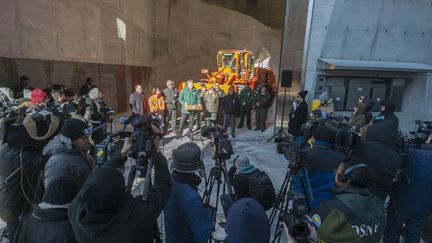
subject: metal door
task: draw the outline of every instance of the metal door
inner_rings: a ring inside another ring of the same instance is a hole
[[[380,86],[372,88],[372,92],[371,101],[372,99],[374,101],[374,105],[372,111],[379,111],[380,106],[379,105],[380,102],[386,99],[387,87],[384,85],[380,85]]]
[[[367,96],[369,97],[371,89],[372,84],[371,80],[367,79],[359,79],[351,78],[349,82],[349,88],[346,106],[345,107],[346,110],[352,110],[353,108],[357,103],[360,96]]]
[[[346,98],[345,94],[346,90],[346,87],[342,86],[332,86],[331,88],[330,86],[330,91],[331,95],[330,95],[333,101],[335,110],[337,111],[344,110],[344,106]]]

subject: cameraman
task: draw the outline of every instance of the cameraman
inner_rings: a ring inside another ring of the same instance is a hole
[[[351,160],[341,163],[335,173],[335,187],[334,191],[335,195],[335,199],[321,203],[316,210],[307,216],[310,222],[314,222],[315,226],[318,226],[318,231],[320,231],[319,227],[335,209],[341,212],[358,235],[362,238],[362,242],[380,242],[385,225],[385,218],[383,202],[368,191],[367,186],[371,183],[370,176],[371,172],[367,165],[358,162],[354,159]],[[333,226],[332,230],[327,228],[327,231],[332,231],[341,236],[347,232],[341,232],[337,220],[334,224],[325,226],[328,227]]]
[[[204,165],[201,159],[201,150],[198,145],[192,142],[188,142],[173,150],[173,161],[171,166],[172,170],[172,192],[164,210],[164,214],[166,238],[166,243],[189,243],[193,242],[202,243],[207,242],[210,238],[212,230],[213,211],[210,206],[203,204],[202,199],[196,188],[201,184],[201,176],[204,171]],[[196,175],[198,172],[200,176]]]
[[[334,185],[334,171],[338,166],[340,162],[346,160],[346,155],[340,152],[333,151],[333,148],[337,132],[325,126],[320,126],[312,131],[313,143],[312,147],[302,150],[302,154],[301,165],[305,167],[299,174],[299,175],[294,181],[293,189],[297,191],[306,193],[311,209],[315,209],[321,202],[332,199],[334,196],[332,189]]]
[[[62,176],[69,176],[74,179],[75,179],[80,188],[81,188],[88,176],[93,172],[94,160],[88,153],[91,145],[89,139],[91,130],[87,124],[80,120],[72,118],[67,120],[62,127],[61,133],[56,136],[47,144],[43,150],[43,154],[50,157],[45,166],[45,186],[46,186],[57,177]]]
[[[389,100],[384,101],[380,102],[380,115],[379,115],[376,117],[374,117],[372,122],[375,123],[381,122],[384,121],[391,120],[395,122],[397,127],[399,126],[399,118],[394,114],[395,106],[393,102]]]
[[[392,191],[393,182],[400,170],[402,162],[402,159],[396,151],[394,150],[397,133],[397,127],[393,120],[388,120],[370,126],[367,131],[365,140],[363,140],[358,144],[354,146],[352,153],[356,156],[371,169],[372,173],[371,178],[372,184],[368,187],[372,194],[373,194],[385,202],[387,196]]]
[[[432,213],[432,167],[432,144],[425,144],[420,147],[411,149],[408,154],[407,159],[408,168],[406,168],[407,176],[401,175],[395,184],[392,193],[390,207],[387,214],[387,225],[384,237],[384,243],[391,242],[398,242],[401,234],[404,238],[404,242],[408,243],[415,242],[420,242],[423,225],[425,225],[429,214]]]
[[[121,153],[116,155],[108,161],[100,168],[94,171],[89,177],[81,190],[70,205],[68,214],[70,222],[78,243],[84,243],[88,242],[97,243],[125,242],[132,243],[151,242],[154,235],[153,227],[158,217],[162,211],[169,197],[171,190],[171,182],[166,159],[157,148],[156,144],[153,144],[152,151],[154,151],[154,183],[150,188],[148,194],[148,200],[144,202],[141,195],[134,198],[126,192],[125,180],[120,170],[126,160],[129,148],[126,139]]]
[[[251,197],[258,201],[265,210],[270,209],[275,201],[275,190],[273,185],[270,179],[266,173],[257,169],[254,165],[250,164],[249,158],[245,156],[241,156],[234,161],[234,165],[229,169],[228,176],[231,183],[234,188],[235,198],[232,198],[230,195],[226,194],[221,195],[221,202],[225,215],[228,215],[228,211],[230,207],[233,203],[235,199],[239,199],[247,197]],[[255,183],[258,179],[260,183]]]

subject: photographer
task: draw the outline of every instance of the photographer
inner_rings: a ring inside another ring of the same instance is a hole
[[[275,190],[273,185],[270,179],[266,173],[257,169],[254,165],[250,164],[249,158],[245,156],[242,156],[234,161],[234,165],[229,169],[228,176],[231,184],[234,188],[235,198],[232,198],[230,195],[226,194],[221,195],[221,202],[225,215],[228,215],[228,212],[235,199],[240,199],[245,197],[249,197],[253,198],[258,201],[265,210],[270,209],[275,201]]]
[[[165,122],[164,126],[167,130],[169,124],[167,124],[170,120],[171,124],[171,129],[174,134],[178,133],[177,132],[176,124],[177,120],[177,101],[178,95],[179,95],[177,90],[174,86],[174,82],[170,80],[169,79],[166,83],[167,87],[162,91],[165,98],[165,102],[167,110],[167,113],[165,117]]]
[[[91,130],[87,124],[80,120],[71,118],[64,123],[61,133],[54,137],[45,147],[43,151],[44,156],[50,156],[50,157],[45,166],[45,186],[46,186],[57,177],[66,175],[76,180],[77,184],[81,188],[88,176],[93,172],[94,160],[88,153],[91,145],[89,139]]]
[[[329,96],[327,92],[323,92],[319,97],[320,104],[317,110],[320,110],[323,115],[324,119],[325,118],[329,116],[333,116],[334,110],[334,104],[331,98],[329,98]]]
[[[334,185],[334,171],[338,166],[340,162],[346,160],[346,154],[334,151],[333,148],[337,132],[325,126],[320,126],[312,131],[313,143],[312,147],[302,150],[301,166],[304,166],[299,175],[294,181],[293,187],[295,191],[302,192],[307,196],[311,209],[315,209],[321,202],[332,199],[334,196],[332,189]]]
[[[198,145],[192,142],[188,142],[173,150],[172,175],[172,193],[165,207],[164,212],[166,239],[166,243],[189,243],[193,242],[202,243],[207,242],[210,238],[212,230],[213,211],[210,206],[202,204],[204,203],[196,188],[201,184],[201,178],[196,173],[203,175],[204,169],[204,165],[201,159],[201,151]]]
[[[67,213],[68,211],[69,204],[77,194],[79,190],[78,186],[72,178],[64,176],[61,176],[52,181],[47,187],[45,191],[41,202],[34,206],[32,213],[27,215],[23,220],[23,226],[18,243],[43,243],[47,242],[58,243],[67,243],[76,242],[74,234],[69,222]]]
[[[321,203],[315,211],[309,214],[308,218],[310,222],[314,222],[320,232],[319,224],[326,221],[328,216],[333,214],[332,211],[337,210],[343,213],[348,222],[359,236],[362,238],[362,242],[366,243],[371,242],[375,243],[380,241],[385,227],[385,218],[383,202],[370,193],[367,187],[371,183],[370,176],[371,171],[365,164],[359,163],[354,159],[340,164],[335,174],[335,187],[334,191],[335,195],[335,199]],[[339,225],[335,223],[332,230],[337,234],[341,235],[346,232],[336,232],[341,229],[337,227]],[[331,229],[326,230],[331,231]]]
[[[156,144],[152,145],[154,165],[154,183],[150,188],[147,195],[147,201],[143,201],[141,195],[134,197],[126,192],[125,180],[119,168],[122,167],[126,160],[129,148],[126,141],[120,154],[117,154],[108,161],[100,168],[94,171],[89,177],[81,190],[70,205],[68,214],[70,222],[76,237],[78,243],[84,243],[88,242],[97,243],[109,243],[126,242],[131,243],[152,242],[151,240],[154,235],[153,227],[168,199],[171,191],[171,182],[166,159],[157,148]]]
[[[425,225],[429,214],[432,213],[432,163],[432,144],[424,144],[420,147],[410,149],[407,158],[407,162],[408,168],[406,168],[407,175],[401,175],[395,184],[391,196],[390,207],[387,212],[387,225],[384,237],[384,243],[398,242],[401,235],[404,237],[404,242],[409,243],[420,242],[423,225]]]
[[[367,124],[366,121],[366,111],[367,105],[364,103],[358,103],[354,106],[353,111],[353,113],[351,118],[349,121],[349,125],[353,127],[355,127],[355,131],[358,132],[359,132],[361,128]]]
[[[394,114],[395,106],[393,102],[389,100],[384,101],[380,102],[380,115],[379,115],[376,117],[374,117],[372,122],[375,123],[390,120],[394,121],[397,127],[399,126],[399,121],[398,117]]]
[[[398,153],[394,150],[397,133],[397,125],[391,120],[385,121],[370,126],[367,131],[365,140],[363,140],[358,144],[354,146],[352,153],[356,156],[371,169],[372,173],[371,178],[372,183],[369,187],[370,192],[379,198],[384,201],[391,191],[392,190],[393,182],[401,168],[402,160]]]

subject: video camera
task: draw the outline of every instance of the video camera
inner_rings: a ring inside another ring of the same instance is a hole
[[[307,208],[306,199],[304,195],[294,190],[290,190],[287,194],[288,200],[288,207],[285,215],[281,215],[285,224],[287,225],[290,236],[294,238],[299,242],[309,242],[307,238],[309,236],[310,232],[307,226],[309,222],[303,217],[308,213]]]
[[[296,165],[300,165],[302,158],[303,155],[301,150],[302,148],[302,144],[296,140],[293,136],[287,136],[289,137],[281,138],[275,138],[275,143],[277,143],[276,150],[279,154],[284,154],[288,160],[296,164]]]
[[[215,160],[215,158],[225,160],[230,159],[231,155],[234,154],[231,142],[223,129],[218,127],[203,126],[201,130],[201,135],[204,137],[211,139],[211,145],[213,149],[213,154],[212,156]]]
[[[426,121],[416,120],[415,123],[416,125],[415,130],[410,132],[413,136],[413,142],[418,145],[420,145],[424,143],[428,138],[432,132],[432,122],[430,121]]]

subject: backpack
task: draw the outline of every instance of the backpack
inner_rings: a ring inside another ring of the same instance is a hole
[[[257,200],[266,211],[270,209],[273,205],[276,200],[275,190],[271,180],[267,174],[268,173],[258,170],[248,176],[249,188],[249,193],[251,197]]]

